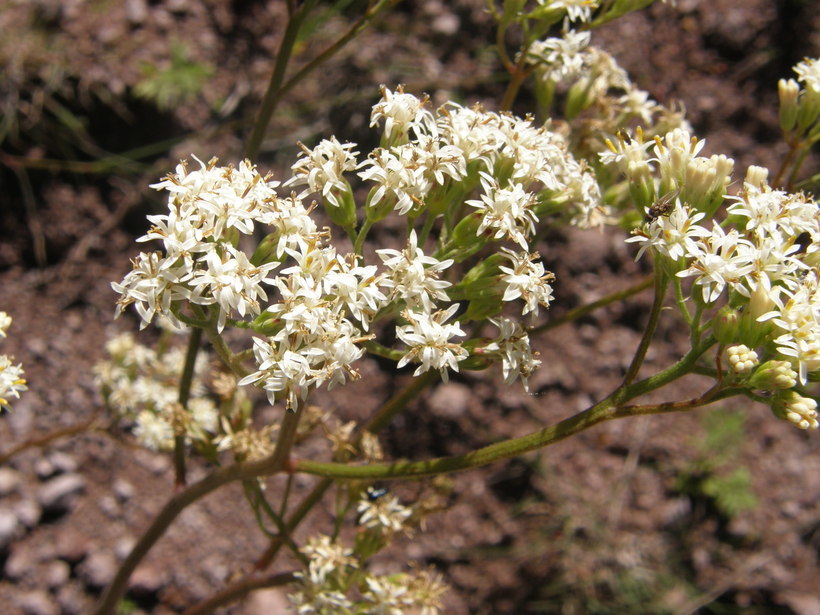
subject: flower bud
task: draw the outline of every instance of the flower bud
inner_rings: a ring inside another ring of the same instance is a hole
[[[793,391],[785,391],[777,395],[771,402],[771,408],[773,412],[777,417],[788,421],[794,424],[801,429],[817,429],[818,425],[816,408],[818,403],[813,399],[804,397]]]
[[[570,88],[567,94],[565,105],[565,117],[570,121],[576,117],[579,113],[588,107],[593,102],[590,98],[592,80],[588,78],[582,78],[575,82]]]
[[[378,222],[384,219],[392,212],[398,200],[393,194],[383,195],[374,206],[373,200],[377,191],[384,189],[377,186],[372,188],[367,197],[365,209],[367,219],[374,223]]]
[[[748,190],[748,188],[753,188],[757,190],[761,190],[768,184],[767,180],[769,172],[767,168],[754,165],[750,165],[747,169],[746,176],[744,180],[744,184]]]
[[[448,243],[447,258],[454,258],[456,262],[460,262],[479,251],[483,247],[486,242],[482,236],[477,235],[482,219],[482,215],[479,212],[467,214],[455,227]]]
[[[731,369],[735,374],[742,375],[749,374],[759,363],[758,355],[755,351],[742,344],[729,346],[726,350],[726,355],[727,361]]]
[[[770,360],[758,367],[749,380],[748,383],[751,388],[767,390],[787,390],[793,388],[797,383],[798,374],[793,370],[791,365],[788,361],[776,360]]]
[[[740,314],[737,310],[728,306],[724,306],[716,314],[712,322],[712,326],[715,337],[720,344],[725,345],[736,342],[739,330],[739,324]]]
[[[800,99],[797,117],[797,133],[801,135],[808,131],[817,121],[820,114],[820,92],[815,91],[810,88],[804,90]]]
[[[349,183],[345,181],[346,190],[339,190],[333,189],[333,193],[339,206],[335,206],[328,198],[323,199],[324,208],[328,216],[333,223],[344,229],[354,229],[357,221],[356,212],[356,204]]]
[[[779,117],[780,127],[784,134],[792,131],[796,125],[798,112],[798,99],[800,90],[799,85],[794,79],[780,79],[778,83],[778,90],[780,106],[779,113]]]
[[[284,253],[278,250],[279,245],[280,233],[276,232],[267,235],[261,240],[254,252],[250,260],[252,265],[257,266],[272,262],[281,261]]]

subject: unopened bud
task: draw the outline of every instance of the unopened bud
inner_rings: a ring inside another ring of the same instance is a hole
[[[725,306],[718,311],[713,320],[712,324],[714,336],[720,344],[727,345],[737,341],[740,315],[737,310],[728,306]]]
[[[781,79],[778,83],[778,90],[780,107],[779,112],[780,129],[785,133],[790,133],[796,125],[798,112],[798,101],[800,89],[799,84],[793,79]]]
[[[741,344],[731,346],[726,349],[727,362],[734,373],[740,375],[748,374],[760,363],[756,352],[750,349],[746,346]]]
[[[776,360],[771,360],[759,366],[749,380],[748,383],[751,388],[767,390],[787,390],[792,388],[797,385],[798,374],[793,370],[791,365],[788,361]]]
[[[805,430],[818,428],[817,414],[817,403],[814,399],[803,397],[793,391],[785,391],[774,398],[771,404],[771,408],[773,412],[777,417],[788,421],[794,424],[799,428]]]

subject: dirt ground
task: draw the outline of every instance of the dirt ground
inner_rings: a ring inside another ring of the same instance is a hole
[[[284,25],[285,2],[274,0],[148,0],[41,2],[4,2],[0,11],[0,100],[5,140],[0,142],[0,305],[15,321],[0,349],[24,365],[30,389],[0,421],[0,452],[94,418],[103,406],[91,372],[112,332],[137,329],[135,317],[112,322],[115,298],[109,282],[122,279],[139,247],[133,240],[148,228],[144,217],[162,206],[147,186],[191,154],[237,161],[266,85]],[[435,566],[452,588],[445,600],[447,615],[683,613],[819,614],[817,554],[820,547],[820,462],[818,438],[776,420],[765,406],[728,404],[695,412],[610,423],[521,459],[455,475],[450,508],[430,518],[426,529],[380,556],[376,565],[390,571],[410,560]],[[0,466],[0,612],[9,615],[87,614],[135,539],[171,494],[173,474],[169,458],[134,447],[128,434],[93,431],[71,435],[22,451]],[[786,149],[778,140],[776,82],[800,59],[820,53],[820,14],[799,0],[678,0],[676,9],[661,3],[593,33],[593,42],[614,54],[638,84],[661,102],[682,101],[708,152],[731,155],[741,173],[749,163],[775,167]],[[372,147],[367,115],[382,83],[429,94],[435,103],[453,97],[494,107],[499,96],[498,64],[489,47],[494,28],[481,0],[420,0],[404,3],[341,52],[326,68],[291,91],[275,117],[258,163],[281,177],[294,157],[296,142],[331,134]],[[651,299],[647,293],[540,336],[536,344],[544,364],[531,380],[532,395],[505,386],[497,372],[463,373],[423,395],[383,433],[381,440],[390,456],[416,459],[460,453],[502,437],[522,435],[579,411],[617,386],[637,344]],[[208,497],[185,512],[135,573],[129,595],[134,613],[179,614],[247,570],[266,545],[237,486]],[[648,271],[615,231],[572,232],[549,240],[544,256],[557,279],[552,317],[639,281]],[[313,402],[347,420],[365,417],[408,381],[367,360],[360,383],[317,394]],[[173,54],[204,69],[208,81],[191,99],[165,107],[136,94],[155,66],[167,67]],[[662,327],[645,369],[664,367],[681,354],[688,339],[670,322]],[[287,613],[284,594],[270,589],[218,612],[239,615]],[[741,469],[744,504],[731,513],[706,486]],[[345,12],[321,24],[320,42],[297,45],[297,65],[350,25]],[[694,378],[656,396],[656,402],[696,394],[705,385]],[[320,509],[297,531],[300,539],[324,527],[329,515]],[[398,497],[412,498],[415,485],[390,485]],[[300,476],[294,488],[304,493],[315,481]],[[528,112],[526,91],[514,111]],[[194,463],[192,480],[208,469]]]

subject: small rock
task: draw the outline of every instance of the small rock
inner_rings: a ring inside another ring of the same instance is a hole
[[[34,464],[34,469],[35,473],[39,479],[43,480],[47,479],[56,474],[55,468],[49,459],[41,456]]]
[[[42,515],[42,510],[39,504],[34,499],[26,498],[16,503],[14,510],[19,521],[28,529],[34,528],[39,522]]]
[[[165,570],[159,568],[149,563],[143,563],[136,568],[130,578],[128,587],[130,592],[137,596],[148,596],[155,595],[168,583],[168,576]]]
[[[16,491],[18,488],[21,482],[20,474],[11,468],[5,467],[0,467],[0,497],[4,497]]]
[[[20,530],[20,524],[18,518],[12,511],[8,510],[0,509],[0,552],[4,552],[19,534]]]
[[[64,561],[56,560],[47,563],[41,577],[48,587],[53,590],[62,586],[67,582],[70,576],[70,566]]]
[[[23,612],[27,615],[60,615],[60,608],[46,591],[42,590],[36,590],[24,593],[18,598],[18,603]]]
[[[820,611],[820,597],[815,595],[806,593],[790,592],[780,592],[777,596],[779,604],[784,604],[794,611],[798,615],[817,615]]]
[[[37,496],[38,501],[46,513],[59,515],[68,512],[73,505],[76,499],[85,489],[86,481],[80,474],[63,474],[49,480],[38,489]]]
[[[248,599],[246,608],[249,615],[267,615],[273,613],[288,613],[290,605],[286,595],[282,590],[276,589],[261,589],[253,592]]]
[[[55,557],[63,560],[71,564],[76,564],[85,558],[88,554],[91,545],[86,538],[78,530],[71,528],[66,528],[65,531],[58,532],[55,547]]]
[[[62,610],[62,615],[81,615],[91,612],[92,606],[89,597],[77,582],[70,582],[60,588],[56,595],[57,600]]]
[[[132,536],[123,536],[118,539],[114,546],[114,553],[119,560],[124,560],[130,553],[136,543],[136,539]]]
[[[467,411],[471,393],[471,389],[464,384],[453,382],[438,386],[430,397],[428,403],[431,410],[439,415],[450,418],[454,418],[463,414]]]
[[[135,495],[136,491],[133,485],[124,479],[118,478],[112,483],[112,490],[115,496],[122,502],[124,502],[130,499]]]
[[[104,495],[98,501],[98,505],[101,511],[108,517],[112,519],[115,519],[121,516],[120,508],[115,498],[111,495]]]
[[[127,20],[134,25],[139,25],[143,23],[148,16],[148,7],[145,0],[127,0],[125,4],[125,12]]]
[[[72,473],[76,472],[78,468],[78,464],[74,458],[66,453],[57,451],[55,451],[48,456],[48,458],[54,468],[56,473]]]
[[[112,553],[105,551],[95,551],[88,556],[78,568],[79,577],[89,586],[93,588],[102,588],[108,585],[115,575],[118,565],[116,558]]]
[[[12,581],[16,581],[22,579],[26,574],[34,569],[36,565],[36,557],[34,551],[24,543],[18,543],[13,548],[10,555],[6,561],[4,569],[5,576]]]

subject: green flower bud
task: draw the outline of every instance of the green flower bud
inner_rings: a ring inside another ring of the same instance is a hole
[[[776,360],[770,360],[759,366],[755,371],[749,380],[748,383],[751,388],[767,390],[787,390],[792,388],[797,385],[798,374],[793,370],[791,365],[788,361]]]
[[[590,98],[590,92],[592,83],[592,79],[588,78],[582,78],[576,82],[570,87],[565,104],[565,116],[569,122],[593,102]]]
[[[266,336],[272,337],[282,329],[284,324],[278,316],[268,311],[262,311],[254,320],[250,325],[250,328],[256,332]]]
[[[356,210],[356,204],[349,183],[345,180],[346,189],[341,191],[333,190],[333,193],[339,204],[338,206],[333,205],[327,198],[323,199],[323,206],[331,221],[342,228],[347,229],[354,229],[357,221]]]
[[[366,204],[365,208],[367,219],[374,223],[381,221],[389,215],[393,210],[398,201],[394,195],[383,195],[381,199],[374,206],[372,203],[373,198],[379,187],[373,187],[369,193],[366,200]]]
[[[740,376],[748,374],[760,363],[756,352],[750,349],[746,346],[742,344],[729,346],[726,350],[726,357],[728,365],[734,373]]]
[[[255,267],[263,264],[280,261],[285,254],[277,255],[276,252],[281,234],[277,233],[271,233],[265,236],[258,245],[253,254],[250,261]]]
[[[792,131],[796,125],[799,105],[798,99],[800,90],[799,85],[794,79],[781,79],[778,83],[778,90],[780,107],[779,112],[779,117],[780,127],[784,134]]]
[[[454,258],[456,262],[460,262],[479,251],[485,245],[486,241],[483,237],[477,235],[482,219],[482,215],[478,212],[468,214],[455,226],[448,242],[447,258]]]
[[[712,327],[715,337],[720,344],[727,345],[737,341],[739,330],[740,313],[735,309],[728,306],[723,306],[716,314],[712,322]]]

